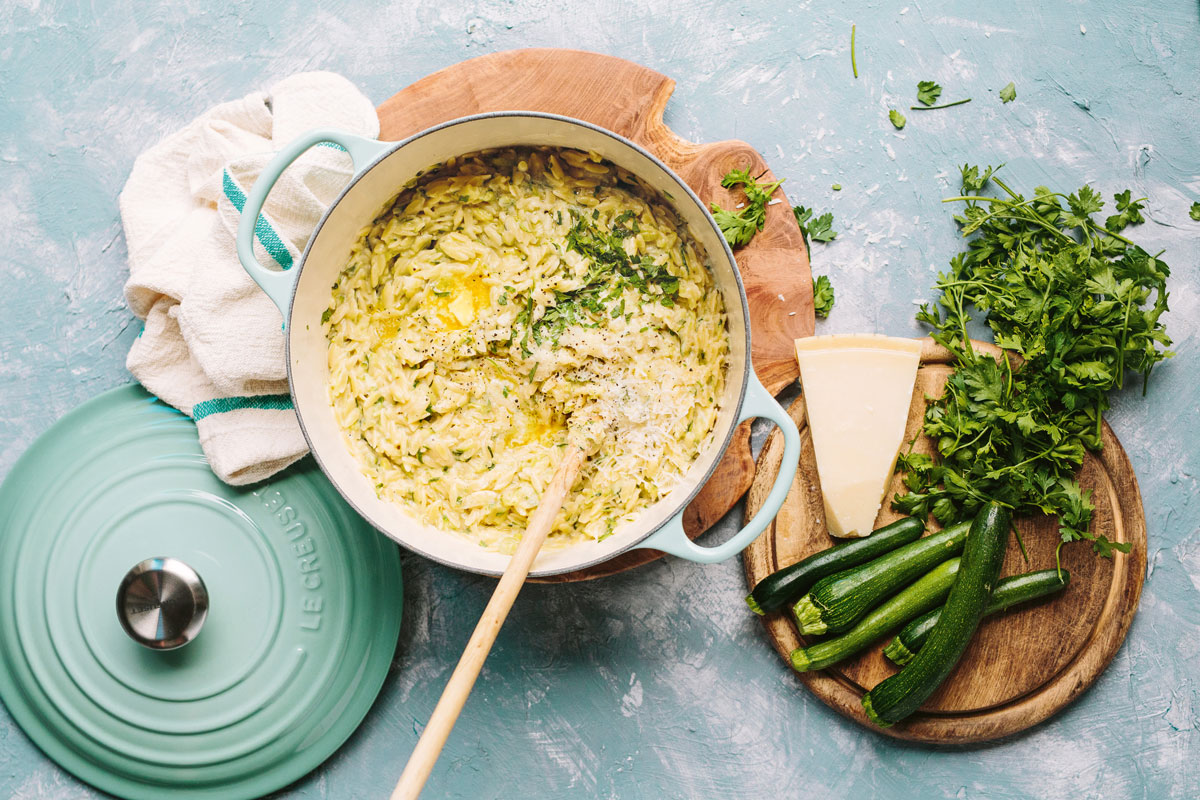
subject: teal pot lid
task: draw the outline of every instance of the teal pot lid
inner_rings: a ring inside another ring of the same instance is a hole
[[[202,454],[193,422],[133,385],[106,392],[63,417],[21,457],[0,489],[0,698],[31,739],[66,770],[104,791],[126,798],[251,798],[282,788],[316,767],[349,737],[376,698],[391,664],[401,620],[402,586],[398,550],[349,508],[309,459],[255,488],[228,487],[213,476]],[[118,615],[117,593],[130,569],[180,562],[202,581],[208,611],[165,651],[140,644],[132,635],[137,625],[154,637],[157,602],[123,598],[140,617],[127,634]]]

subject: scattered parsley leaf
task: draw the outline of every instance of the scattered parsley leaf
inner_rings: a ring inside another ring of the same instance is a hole
[[[733,188],[742,184],[756,185],[758,181],[745,169],[738,169],[734,168],[724,175],[721,181],[721,185],[726,188]]]
[[[1140,213],[1144,206],[1145,196],[1131,201],[1131,190],[1126,190],[1113,196],[1118,213],[1107,218],[1105,222],[1105,227],[1108,231],[1118,233],[1128,226],[1144,222],[1144,216]]]
[[[1002,103],[1006,104],[1015,100],[1016,97],[1015,82],[1010,82],[1000,90],[999,97]]]
[[[889,111],[889,118],[894,127],[898,130],[904,128],[906,123],[906,117],[897,110],[893,109]]]
[[[917,97],[919,102],[926,106],[933,106],[942,93],[942,87],[933,81],[919,81],[918,86]]]
[[[910,453],[898,460],[907,491],[894,497],[893,506],[905,513],[933,516],[944,524],[970,518],[984,502],[995,499],[1019,512],[1058,515],[1061,542],[1088,540],[1101,557],[1130,548],[1090,529],[1095,503],[1075,478],[1087,451],[1100,449],[1103,414],[1109,407],[1109,392],[1122,387],[1127,373],[1141,373],[1144,390],[1153,366],[1173,354],[1161,317],[1167,310],[1167,265],[1117,232],[1098,225],[1091,216],[1104,206],[1099,194],[1086,185],[1070,196],[1037,186],[1031,198],[1016,193],[995,175],[995,168],[962,167],[963,194],[943,202],[965,202],[965,209],[954,218],[970,241],[966,251],[955,256],[937,282],[939,301],[921,307],[916,319],[932,328],[932,338],[954,354],[954,370],[941,397],[928,405],[922,431],[936,443],[937,459]],[[973,350],[967,337],[972,308],[982,313],[1004,355],[999,361]],[[1122,228],[1139,216],[1141,204],[1124,191],[1114,198]],[[992,183],[1002,190],[1000,197],[983,193]]]
[[[1198,202],[1193,202],[1189,210],[1189,215],[1192,220],[1200,221],[1200,201],[1196,201]]]
[[[824,319],[828,317],[835,303],[835,295],[833,286],[827,275],[821,275],[813,279],[813,287],[814,309],[816,316]]]
[[[328,323],[330,319],[333,312],[333,308],[326,308],[322,314],[321,319],[322,324]]]
[[[741,185],[746,196],[745,206],[740,209],[726,210],[714,203],[710,205],[712,213],[727,242],[733,247],[743,246],[749,243],[755,234],[764,227],[766,207],[775,191],[782,183],[783,179],[769,183],[761,183],[746,170],[733,169],[722,178],[721,186],[731,189]]]
[[[832,212],[827,212],[813,219],[813,210],[800,206],[794,206],[793,212],[807,246],[810,240],[827,243],[835,239],[838,233],[832,229],[833,217]]]
[[[828,243],[836,238],[837,232],[832,229],[833,216],[832,212],[827,212],[812,220],[808,227],[808,234],[809,238],[817,242]]]

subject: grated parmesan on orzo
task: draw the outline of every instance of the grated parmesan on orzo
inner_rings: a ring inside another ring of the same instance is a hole
[[[724,385],[728,346],[725,309],[700,249],[672,209],[638,178],[591,153],[549,148],[517,148],[479,152],[440,164],[411,181],[375,221],[361,231],[326,311],[331,402],[350,447],[381,498],[404,505],[423,522],[470,537],[484,547],[511,553],[557,466],[568,437],[567,419],[576,411],[607,424],[570,429],[574,438],[587,429],[601,437],[555,523],[547,547],[604,538],[672,488],[711,438]]]

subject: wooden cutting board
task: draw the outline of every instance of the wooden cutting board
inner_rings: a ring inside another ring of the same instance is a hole
[[[1105,668],[1124,640],[1139,601],[1146,565],[1146,527],[1140,494],[1129,460],[1109,426],[1104,423],[1102,450],[1086,457],[1078,480],[1092,491],[1096,509],[1091,529],[1132,545],[1131,553],[1106,560],[1095,556],[1086,542],[1068,544],[1062,549],[1062,566],[1070,571],[1071,581],[1061,595],[985,619],[956,670],[915,716],[886,730],[868,722],[860,704],[864,692],[898,670],[881,654],[887,637],[857,658],[822,671],[795,674],[826,705],[876,731],[902,739],[939,743],[965,743],[983,741],[1015,733],[1041,722],[1085,691]],[[834,543],[825,528],[820,485],[802,398],[789,409],[803,436],[801,462],[789,495],[772,525],[745,552],[745,569],[750,587],[775,571]],[[1010,540],[1002,575],[1054,567],[1058,531],[1054,517],[1019,519],[1016,524],[1031,558],[1026,565],[1014,538]],[[921,431],[926,395],[939,396],[951,371],[951,355],[926,338],[904,439],[910,440]],[[779,469],[783,442],[775,433],[760,454],[757,473],[747,499],[747,518],[759,509]],[[790,652],[802,642],[788,616],[777,614],[762,618],[769,637],[790,667]],[[900,517],[886,503],[877,520],[877,527]],[[931,453],[933,442],[922,436],[915,445],[918,451]],[[994,345],[975,343],[976,349],[998,355]],[[902,489],[900,476],[896,476],[888,496]]]
[[[744,168],[766,180],[775,180],[761,155],[745,142],[732,140],[699,145],[678,137],[663,123],[664,108],[675,86],[673,79],[624,59],[583,51],[546,48],[500,52],[461,62],[417,81],[378,106],[381,140],[399,140],[441,122],[482,112],[512,110],[551,112],[584,120],[625,136],[656,155],[689,184],[704,202],[730,207],[742,202],[741,196],[722,188],[719,181],[732,168]],[[795,338],[813,334],[815,324],[810,269],[804,241],[785,196],[779,191],[780,202],[767,208],[765,228],[735,254],[748,298],[752,332],[752,362],[760,381],[773,395],[799,377],[791,345]],[[740,426],[724,458],[685,514],[685,530],[693,539],[726,514],[748,490],[755,472],[747,423]],[[661,557],[658,551],[634,550],[590,569],[542,579],[548,582],[569,582],[614,574]]]

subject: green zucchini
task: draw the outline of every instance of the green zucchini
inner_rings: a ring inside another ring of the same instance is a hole
[[[920,538],[924,530],[924,523],[918,518],[906,517],[876,530],[867,537],[836,545],[811,555],[796,563],[775,572],[760,581],[745,599],[751,610],[760,615],[777,611],[805,594],[818,579],[864,563]]]
[[[1048,569],[1009,577],[998,581],[983,614],[987,616],[1004,611],[1015,605],[1043,597],[1063,589],[1069,582],[1070,577],[1068,571],[1053,569]],[[920,650],[939,617],[941,609],[934,609],[909,623],[888,644],[883,651],[885,656],[898,665],[903,666]]]
[[[860,652],[882,635],[943,602],[951,588],[960,565],[960,558],[950,558],[869,613],[852,629],[843,635],[794,650],[791,655],[792,665],[798,671],[803,672],[824,668]]]
[[[882,600],[909,584],[941,562],[962,552],[970,524],[961,523],[906,545],[870,562],[821,579],[794,605],[793,612],[801,634],[810,635],[845,632]]]
[[[912,714],[939,687],[954,668],[974,634],[998,578],[1006,547],[1012,512],[994,501],[984,506],[972,522],[963,552],[959,571],[937,622],[929,633],[926,643],[900,672],[886,679],[865,694],[862,701],[867,716],[876,725],[887,727]]]

